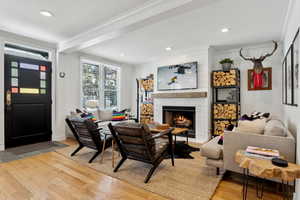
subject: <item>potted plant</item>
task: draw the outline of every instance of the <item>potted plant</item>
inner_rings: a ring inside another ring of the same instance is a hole
[[[229,71],[231,68],[234,62],[234,61],[229,58],[226,58],[222,60],[219,62],[221,64],[224,71]]]

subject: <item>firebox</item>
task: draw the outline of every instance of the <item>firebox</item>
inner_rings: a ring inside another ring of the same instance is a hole
[[[195,107],[172,106],[171,106],[163,106],[163,123],[166,123],[173,127],[187,128],[189,129],[188,133],[188,137],[193,138],[195,138],[195,129],[196,125],[195,114]]]

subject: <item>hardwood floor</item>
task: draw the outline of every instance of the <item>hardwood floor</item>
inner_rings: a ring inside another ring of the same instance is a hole
[[[0,200],[45,200],[43,199],[84,200],[96,199],[103,200],[114,199],[121,200],[125,199],[136,200],[146,199],[151,200],[165,200],[166,198],[131,185],[127,183],[103,174],[88,167],[78,164],[74,161],[66,158],[55,152],[51,152],[6,163],[0,164]],[[240,200],[242,187],[241,184],[229,179],[225,179],[220,184],[212,200]],[[282,199],[275,194],[265,193],[264,200],[276,200]],[[255,190],[250,188],[248,199],[256,199]],[[70,145],[74,141],[65,141]]]

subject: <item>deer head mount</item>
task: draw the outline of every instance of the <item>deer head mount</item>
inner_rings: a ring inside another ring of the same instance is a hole
[[[278,43],[275,41],[273,41],[274,45],[274,48],[272,52],[261,56],[258,58],[252,57],[254,58],[247,58],[242,55],[242,49],[241,47],[239,54],[240,52],[240,55],[244,60],[253,62],[254,66],[253,68],[256,73],[261,73],[263,70],[263,66],[262,62],[268,57],[272,56],[274,54],[278,47]]]

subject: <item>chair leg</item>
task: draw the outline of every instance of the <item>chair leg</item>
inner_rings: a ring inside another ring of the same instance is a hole
[[[89,163],[92,163],[95,158],[102,152],[98,151],[94,154],[94,155],[89,161]]]
[[[82,145],[78,145],[80,146],[70,155],[73,156],[84,147]]]
[[[148,182],[152,176],[155,170],[159,164],[160,163],[156,164],[155,164],[150,170],[144,181],[144,183],[148,183]]]
[[[114,172],[117,172],[118,170],[127,158],[126,157],[122,157],[122,158],[119,162],[114,170]]]
[[[216,171],[216,175],[219,175],[220,174],[220,170],[217,166]]]
[[[174,166],[174,153],[172,145],[170,145],[170,150],[171,158],[172,166]]]

